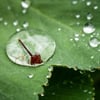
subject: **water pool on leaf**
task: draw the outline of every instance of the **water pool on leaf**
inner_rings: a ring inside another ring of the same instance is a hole
[[[27,66],[38,66],[42,64],[48,60],[50,58],[51,58],[55,51],[56,46],[55,42],[51,37],[40,32],[34,31],[30,31],[22,30],[24,31],[19,31],[21,32],[16,33],[9,39],[6,49],[7,55],[10,60],[17,64]],[[29,52],[26,51],[28,50]],[[23,45],[24,43],[24,47]],[[25,48],[26,46],[26,50]]]

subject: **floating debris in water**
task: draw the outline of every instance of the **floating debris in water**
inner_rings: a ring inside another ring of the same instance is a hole
[[[17,64],[27,66],[38,66],[42,64],[48,60],[54,53],[56,46],[55,41],[50,37],[46,35],[44,35],[34,34],[34,30],[33,33],[31,30],[30,32],[26,31],[21,31],[17,33],[12,37],[11,38],[8,43],[7,47],[6,51],[7,49],[7,54],[10,60]],[[19,29],[16,30],[19,31]]]

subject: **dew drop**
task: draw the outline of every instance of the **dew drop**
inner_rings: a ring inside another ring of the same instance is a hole
[[[50,71],[49,74],[45,77],[47,78],[51,78],[52,75]]]
[[[86,4],[88,6],[89,6],[93,3],[91,1],[87,1]]]
[[[18,21],[17,20],[13,22],[13,25],[16,26],[18,25]]]
[[[94,59],[94,56],[89,57],[92,59]]]
[[[75,5],[79,2],[77,0],[73,0],[72,3],[74,5]]]
[[[4,24],[6,27],[8,24],[8,22],[5,21]]]
[[[98,39],[96,38],[92,38],[91,40],[90,38],[89,45],[94,48],[98,47],[98,46],[100,43]]]
[[[43,33],[43,32],[32,30],[33,31],[20,31],[20,29],[19,28],[16,30],[21,32],[19,32],[13,35],[10,39],[6,48],[6,51],[9,59],[15,63],[21,65],[27,66],[31,66],[35,67],[40,65],[47,61],[50,57],[51,58],[52,55],[54,54],[56,46],[55,42],[50,36],[46,35],[42,35]],[[51,75],[50,74],[46,77],[49,78]],[[24,46],[22,44],[23,42]],[[50,70],[49,68],[48,70]]]
[[[88,94],[92,94],[92,91],[89,91]]]
[[[93,7],[95,11],[96,10],[98,9],[98,6],[95,6]]]
[[[3,17],[0,17],[0,22],[3,21]]]
[[[34,77],[34,75],[33,74],[29,74],[28,77],[29,79],[30,77],[30,79]]]
[[[90,24],[91,23],[86,23],[84,27],[83,28],[83,32],[87,34],[90,34],[94,32],[95,30],[95,29],[94,25]]]
[[[74,39],[75,41],[79,41],[79,34],[75,34]]]
[[[39,94],[42,96],[44,96],[44,93]]]
[[[28,22],[25,22],[23,25],[24,28],[28,28],[29,24]]]
[[[93,17],[94,16],[90,13],[88,13],[87,18],[87,20],[91,20]]]
[[[23,0],[21,3],[22,8],[26,9],[29,8],[30,4],[30,1],[28,0]]]
[[[22,12],[24,14],[26,14],[27,10],[25,9],[23,9]]]
[[[53,71],[53,67],[52,66],[48,68],[49,73],[50,72]]]
[[[80,18],[80,14],[76,14],[75,16],[78,20]]]

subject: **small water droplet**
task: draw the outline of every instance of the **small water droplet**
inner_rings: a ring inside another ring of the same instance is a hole
[[[59,28],[58,27],[58,31],[61,31],[63,29]]]
[[[53,71],[53,67],[52,66],[48,68],[49,73],[50,72]]]
[[[91,20],[93,17],[94,16],[90,13],[88,13],[87,18],[87,20]]]
[[[89,6],[93,3],[91,1],[87,1],[86,4],[88,6]]]
[[[13,35],[10,39],[9,41],[6,49],[7,51],[8,58],[15,63],[20,65],[29,66],[35,67],[40,65],[47,61],[50,57],[54,54],[56,46],[55,42],[50,36],[46,35],[39,35],[40,33],[44,34],[42,32],[33,30],[34,31],[30,30],[32,31],[25,31],[27,30],[20,31],[19,27],[18,29],[16,30],[21,32],[17,32],[19,33]],[[51,75],[51,72],[47,77],[48,79]],[[23,43],[24,45],[24,46],[22,45]],[[27,49],[24,48],[26,47]]]
[[[22,8],[26,9],[29,8],[30,4],[30,1],[28,0],[23,0],[21,3]]]
[[[44,93],[39,94],[42,96],[44,96]]]
[[[3,21],[3,17],[0,17],[0,22]]]
[[[76,14],[75,16],[78,20],[80,18],[80,14]]]
[[[16,32],[20,32],[20,30],[22,29],[18,28],[17,27]]]
[[[7,9],[10,10],[11,10],[11,6],[8,6]]]
[[[45,77],[47,78],[51,78],[52,75],[50,71],[49,74]]]
[[[34,92],[33,95],[37,95],[37,92]]]
[[[22,12],[24,14],[26,14],[27,10],[25,9],[23,9]]]
[[[97,4],[95,7],[94,5],[94,10],[97,10],[98,8]]]
[[[92,94],[92,91],[89,91],[88,94]]]
[[[72,3],[74,5],[75,5],[79,2],[77,0],[73,0]]]
[[[87,90],[83,90],[84,93],[87,93],[89,91]]]
[[[76,26],[77,24],[79,27],[80,23],[81,22],[76,22]]]
[[[29,24],[28,22],[24,22],[23,26],[24,28],[28,28]]]
[[[79,34],[75,34],[74,39],[75,41],[79,41]]]
[[[94,59],[94,56],[89,57],[92,59]]]
[[[94,25],[90,24],[91,23],[86,23],[84,27],[83,28],[83,32],[87,34],[90,34],[94,32],[95,30],[95,29]]]
[[[17,20],[13,22],[13,25],[16,26],[18,25],[18,21]]]
[[[91,40],[90,38],[89,45],[94,48],[98,47],[98,46],[100,43],[98,39],[96,38],[92,38]]]
[[[79,38],[77,37],[74,38],[75,41],[79,41]]]
[[[8,24],[8,22],[5,21],[4,24],[6,27]]]
[[[33,74],[29,74],[28,77],[29,79],[30,77],[30,79],[34,77],[34,75]]]

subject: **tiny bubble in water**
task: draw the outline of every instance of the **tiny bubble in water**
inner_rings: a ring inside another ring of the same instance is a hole
[[[53,67],[49,67],[48,70],[49,72],[53,71]]]
[[[80,14],[76,14],[75,16],[78,20],[80,18]]]
[[[18,25],[18,21],[17,20],[13,22],[13,25],[16,26]]]
[[[0,21],[3,21],[3,19],[4,18],[0,17]]]
[[[29,25],[28,21],[27,23],[26,21],[23,25],[24,28],[27,28]]]
[[[6,27],[8,24],[8,22],[5,21],[4,24]]]

